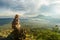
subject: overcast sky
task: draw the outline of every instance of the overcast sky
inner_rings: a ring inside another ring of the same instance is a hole
[[[16,14],[20,14],[21,17],[26,17],[24,18],[28,17],[35,18],[33,20],[45,20],[43,21],[47,20],[48,22],[52,22],[60,24],[60,0],[0,0],[0,18],[3,17],[11,17],[15,15]],[[36,19],[36,18],[37,18],[38,19]]]

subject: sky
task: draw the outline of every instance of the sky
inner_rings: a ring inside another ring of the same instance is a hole
[[[18,14],[22,17],[27,18],[32,18],[32,20],[36,20],[41,21],[43,20],[45,22],[52,22],[58,24],[60,24],[60,0],[0,0],[0,18],[7,18],[8,16],[8,18],[12,17],[16,14]]]

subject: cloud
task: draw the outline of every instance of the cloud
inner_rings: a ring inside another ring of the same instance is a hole
[[[60,16],[60,10],[59,12],[60,8],[60,4],[56,3],[54,4],[50,4],[49,6],[43,5],[42,5],[40,9],[39,9],[42,14],[42,15],[54,17],[52,18],[59,18]]]
[[[51,18],[51,20],[54,20],[52,18],[56,18],[57,19],[57,18],[60,19],[59,17],[60,17],[60,11],[59,11],[60,10],[60,0],[0,0],[0,17],[3,17],[4,16],[5,17],[5,16],[12,17],[13,15],[17,14],[17,13],[20,14],[22,17],[29,17],[30,18],[30,17],[36,17],[37,18],[38,15],[38,18],[39,18],[39,15],[42,15],[42,17],[40,16],[41,17],[40,19],[42,18],[42,19],[46,19],[47,21],[48,17]],[[48,21],[50,21],[49,19]],[[45,17],[47,17],[45,18]],[[7,15],[6,14],[7,14]],[[52,17],[52,18],[51,17]],[[55,21],[56,21],[56,20]]]
[[[30,14],[35,13],[38,9],[40,6],[40,0],[35,1],[37,0],[0,0],[0,8],[10,9],[12,11],[20,12],[18,11],[20,11],[25,13],[26,15],[26,13]],[[3,16],[5,14],[4,12]],[[0,9],[0,10],[1,10],[2,9]],[[14,13],[13,12],[13,14],[14,14]]]
[[[5,17],[9,18],[13,17],[17,14],[21,15],[19,16],[23,16],[23,14],[25,12],[20,12],[12,11],[9,9],[2,8],[4,9],[0,8],[1,9],[3,10],[0,10],[0,18],[7,18]],[[4,11],[4,12],[3,13],[3,11]]]
[[[22,12],[25,11],[25,14],[28,13],[29,15],[34,13],[34,14],[40,14],[38,13],[39,10],[38,9],[41,8],[41,10],[40,10],[41,12],[48,12],[48,10],[51,10],[49,9],[49,6],[51,2],[50,2],[51,0],[0,0],[0,7],[6,8],[6,9],[9,9],[13,11],[22,11]],[[43,5],[43,6],[42,6]],[[45,5],[45,6],[44,5]],[[42,8],[41,7],[42,7]],[[42,10],[42,11],[41,10]]]
[[[33,11],[34,12],[38,10],[41,6],[42,5],[44,4],[45,5],[49,4],[49,1],[47,0],[0,0],[0,7],[2,7],[10,9],[16,11],[31,11],[29,12]]]

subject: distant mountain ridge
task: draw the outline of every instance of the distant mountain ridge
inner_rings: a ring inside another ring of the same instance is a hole
[[[10,23],[13,21],[13,18],[0,18],[0,25],[2,25]],[[21,22],[25,21],[25,22],[29,19],[20,19]]]
[[[26,26],[35,27],[53,27],[54,25],[50,23],[45,22],[44,24],[44,22],[35,20],[29,19],[20,18],[20,22],[22,26]],[[3,27],[1,26],[5,27],[3,25],[7,26],[8,25],[12,23],[13,19],[14,18],[0,18],[0,26]],[[12,25],[10,25],[10,26],[11,26]]]

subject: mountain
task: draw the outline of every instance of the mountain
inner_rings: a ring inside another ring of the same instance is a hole
[[[30,17],[33,19],[37,19],[35,18],[47,20],[54,24],[60,24],[60,19],[59,18],[55,18],[48,16],[39,15],[35,17]]]
[[[21,25],[25,27],[25,26],[32,27],[53,27],[54,25],[50,23],[46,22],[48,21],[38,20],[40,21],[33,19],[29,18],[27,19],[20,19],[20,21]],[[0,27],[5,27],[9,26],[10,28],[13,18],[0,18]]]

